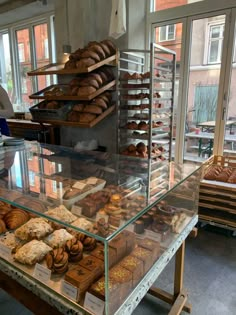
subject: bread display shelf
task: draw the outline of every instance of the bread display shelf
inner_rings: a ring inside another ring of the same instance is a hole
[[[66,121],[54,120],[43,120],[44,123],[48,123],[53,125],[62,126],[80,127],[83,128],[92,128],[113,112],[115,108],[115,105],[113,105],[110,107],[101,114],[99,116],[89,123],[83,123]],[[40,120],[39,120],[33,120],[31,121],[40,122]]]
[[[35,93],[29,96],[30,99],[37,99],[56,100],[66,100],[83,101],[87,101],[91,100],[102,93],[106,91],[112,87],[115,86],[116,82],[117,81],[113,80],[99,89],[95,92],[91,94],[82,96],[62,95],[47,95],[43,94],[52,90],[55,88],[58,88],[64,90],[66,94],[66,92],[70,91],[70,86],[68,85],[51,85],[42,90]]]
[[[149,140],[149,136],[147,135],[142,135],[144,136],[140,135],[139,136],[137,135],[126,135],[126,138],[130,139],[145,140]],[[161,139],[164,137],[168,137],[169,133],[162,133],[158,134],[152,135],[152,139],[154,140]]]
[[[200,193],[202,194],[206,194],[212,196],[222,196],[222,198],[225,197],[229,198],[233,200],[236,200],[236,194],[233,194],[229,191],[225,190],[221,189],[223,190],[215,190],[215,188],[210,189],[210,187],[203,188],[205,187],[200,186]]]
[[[202,221],[206,221],[206,223],[209,223],[213,225],[218,224],[222,227],[223,227],[227,226],[231,228],[236,229],[236,222],[232,220],[225,218],[226,217],[222,218],[218,217],[214,214],[211,216],[212,215],[207,215],[200,213],[199,215],[199,219]]]
[[[60,75],[77,74],[88,73],[99,68],[100,67],[104,65],[116,65],[117,55],[113,55],[91,66],[82,68],[83,67],[78,68],[66,69],[64,68],[64,64],[56,63],[51,63],[45,66],[29,72],[27,73],[29,76],[44,75],[49,75],[56,74]]]

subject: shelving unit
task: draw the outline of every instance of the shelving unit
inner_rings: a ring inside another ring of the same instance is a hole
[[[117,127],[118,133],[118,146],[117,151],[122,154],[134,157],[146,157],[149,161],[145,167],[150,175],[145,182],[150,197],[157,196],[162,190],[156,188],[162,183],[162,177],[153,180],[152,172],[156,170],[158,167],[162,167],[164,163],[171,160],[172,132],[173,107],[174,97],[175,72],[176,62],[174,52],[159,45],[152,43],[149,50],[143,50],[129,49],[120,51],[118,67],[118,93],[117,97],[118,101],[118,123]],[[130,151],[131,145],[137,146],[141,142],[148,148],[144,153],[143,149],[139,150]],[[137,159],[133,158],[130,162],[129,167],[137,163]],[[140,161],[141,171],[142,167]]]
[[[35,99],[49,101],[77,101],[86,102],[92,101],[96,97],[107,91],[113,90],[116,83],[116,80],[111,80],[91,94],[83,95],[71,95],[71,89],[69,84],[61,84],[51,85],[29,96],[30,99]],[[41,68],[32,71],[28,73],[29,76],[48,75],[65,75],[69,76],[70,80],[76,75],[78,76],[82,75],[86,77],[91,72],[99,69],[103,66],[116,66],[117,62],[117,54],[115,54],[91,66],[87,67],[78,68],[66,69],[64,64],[54,63],[49,64]],[[65,115],[61,118],[54,119],[54,117],[50,118],[50,114],[44,118],[36,117],[35,110],[42,110],[36,106],[32,108],[35,112],[31,111],[33,117],[32,121],[37,122],[43,123],[47,123],[58,126],[65,126],[87,128],[91,128],[100,122],[114,111],[115,107],[114,102],[111,105],[93,120],[87,123],[77,122],[64,120]],[[59,89],[60,91],[59,95],[53,92],[55,89]],[[42,111],[47,111],[51,111],[43,108]],[[63,105],[67,107],[67,104]]]

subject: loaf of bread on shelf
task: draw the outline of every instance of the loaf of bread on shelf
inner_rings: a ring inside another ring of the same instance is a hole
[[[33,265],[43,260],[43,259],[48,252],[52,250],[52,248],[50,247],[42,241],[34,240],[33,240],[28,243],[24,245],[19,249],[17,250],[15,256],[14,254],[14,259],[23,264]]]
[[[84,108],[84,112],[89,113],[95,114],[98,115],[102,113],[103,112],[102,108],[96,105],[88,104],[90,105],[86,105]]]
[[[83,112],[85,105],[83,104],[75,104],[73,107],[73,111],[82,112]]]
[[[93,72],[89,74],[89,77],[93,78],[98,82],[99,86],[102,86],[103,85],[103,81],[100,75],[101,74],[95,73],[97,72]]]
[[[110,50],[111,54],[115,54],[117,50],[117,48],[115,44],[110,40],[108,39],[106,39],[100,42],[108,46]]]
[[[80,112],[75,110],[75,111],[73,110],[69,112],[67,116],[67,120],[73,122],[79,122],[80,118]]]
[[[77,61],[76,62],[76,68],[80,69],[81,67],[82,69],[93,65],[96,63],[94,59],[90,58],[84,58],[82,59],[81,59]]]
[[[222,168],[224,169],[217,175],[215,180],[225,182],[227,182],[231,175],[233,171],[233,168],[231,167],[224,167],[226,168]]]
[[[91,86],[95,88],[95,89],[99,89],[99,85],[98,81],[94,78],[90,76],[87,77],[80,81],[79,85],[82,87],[89,86]]]
[[[222,166],[216,165],[211,165],[207,170],[204,176],[204,179],[211,180],[216,180],[216,177],[222,172],[223,168]]]
[[[108,104],[103,98],[99,96],[100,97],[96,97],[95,99],[92,99],[94,100],[90,103],[96,105],[103,109],[104,110],[108,108]]]
[[[91,122],[97,117],[96,114],[88,113],[81,113],[80,115],[79,122],[82,123],[89,123]]]
[[[103,49],[99,43],[95,43],[93,45],[92,43],[89,47],[89,50],[92,51],[96,52],[99,56],[101,60],[105,59],[106,57],[106,55]]]
[[[88,47],[88,49],[84,51],[81,55],[82,60],[84,58],[91,58],[96,62],[97,62],[101,61],[101,59],[99,55],[95,51],[91,50]]]
[[[95,93],[97,89],[95,87],[91,86],[82,86],[84,87],[79,87],[77,94],[77,96],[82,97],[84,97],[89,95]]]

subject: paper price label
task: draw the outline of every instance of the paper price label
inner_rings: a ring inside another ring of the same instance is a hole
[[[82,208],[78,206],[74,205],[72,205],[71,212],[76,215],[81,215],[82,211]]]
[[[93,177],[91,177],[87,179],[87,184],[92,185],[96,185],[97,183],[97,178]]]
[[[78,190],[83,190],[85,188],[86,184],[85,183],[77,182],[73,185],[73,188],[80,189]]]
[[[0,244],[0,257],[4,258],[5,260],[9,260],[9,259],[11,256],[11,249],[3,244],[1,242]]]
[[[90,311],[97,315],[103,315],[105,303],[101,300],[90,293],[88,291],[85,296],[85,298],[84,307]]]
[[[78,298],[78,288],[63,280],[62,279],[61,286],[61,290],[62,294],[74,301],[77,302]]]
[[[46,283],[49,282],[49,281],[51,277],[51,270],[50,270],[47,268],[37,263],[36,263],[34,271],[34,277],[41,281],[42,282]]]

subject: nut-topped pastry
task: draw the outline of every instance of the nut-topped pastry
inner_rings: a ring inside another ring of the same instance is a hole
[[[139,282],[144,274],[144,268],[143,261],[139,259],[136,257],[130,255],[121,260],[120,265],[124,268],[128,270],[132,273],[132,283],[133,287]]]
[[[132,287],[132,273],[128,270],[124,268],[118,264],[119,265],[115,265],[109,272],[109,278],[113,279],[115,282],[119,284],[120,290],[119,292],[121,300],[125,298],[130,291]]]
[[[154,241],[154,240],[147,238],[141,239],[138,243],[139,246],[149,250],[152,252],[152,258],[153,264],[159,256],[160,252],[160,243],[158,241]]]
[[[153,263],[152,256],[152,252],[149,250],[138,246],[132,251],[130,255],[135,257],[143,261],[144,265],[144,272],[146,273],[151,267]]]
[[[52,227],[51,226],[47,221],[46,219],[42,218],[32,218],[26,223],[20,227],[15,231],[15,235],[22,240],[41,239],[53,231]]]
[[[52,272],[61,274],[62,273],[66,272],[68,269],[68,253],[61,247],[62,248],[58,248],[51,251],[46,255],[46,260],[47,266]]]
[[[69,261],[74,262],[81,260],[83,257],[83,244],[78,240],[74,237],[73,239],[67,241],[65,245],[65,249],[69,256]]]

